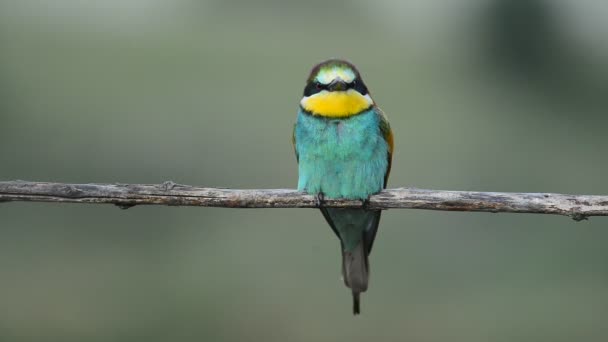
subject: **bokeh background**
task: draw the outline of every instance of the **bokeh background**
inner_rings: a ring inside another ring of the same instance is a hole
[[[313,64],[330,57],[344,57],[358,65],[375,99],[388,114],[395,132],[396,150],[390,187],[411,186],[431,189],[608,194],[608,117],[608,7],[605,1],[496,0],[426,1],[330,1],[59,0],[0,0],[0,178],[63,182],[178,183],[239,188],[294,188],[298,174],[290,135],[305,78]],[[508,341],[606,341],[608,337],[608,219],[597,218],[577,223],[565,217],[396,210],[385,212],[372,257],[372,284],[363,298],[362,316],[352,317],[350,295],[341,282],[339,244],[318,211],[305,209],[250,210],[164,207],[137,207],[124,211],[113,206],[10,203],[0,205],[0,341]]]

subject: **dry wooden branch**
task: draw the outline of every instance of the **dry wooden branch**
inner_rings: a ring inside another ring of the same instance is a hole
[[[287,189],[247,189],[202,188],[168,182],[154,185],[146,184],[73,184],[15,181],[0,182],[0,202],[20,201],[41,202],[98,203],[114,204],[125,209],[137,205],[195,206],[235,208],[317,208],[319,204],[315,196]],[[452,211],[530,213],[564,215],[579,221],[591,216],[608,216],[608,196],[586,195],[570,195],[546,193],[518,193],[428,190],[409,188],[399,188],[386,190],[371,197],[368,203],[354,200],[327,199],[321,204],[326,207],[366,207],[372,209],[391,209],[402,208]]]

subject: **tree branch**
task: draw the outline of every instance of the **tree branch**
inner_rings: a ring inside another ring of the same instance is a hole
[[[207,207],[244,208],[318,208],[318,202],[315,196],[287,189],[252,189],[248,190],[217,188],[202,188],[168,182],[154,185],[144,184],[73,184],[15,181],[0,182],[0,202],[20,201],[41,202],[98,203],[114,204],[124,209],[137,205],[198,206]],[[453,211],[528,213],[551,214],[568,216],[578,221],[585,219],[590,216],[608,216],[608,196],[584,195],[570,195],[546,193],[515,193],[493,192],[448,191],[406,188],[399,188],[386,190],[371,197],[365,207],[371,209],[391,209],[402,208]],[[360,200],[326,199],[322,202],[324,207],[359,208],[365,205]]]

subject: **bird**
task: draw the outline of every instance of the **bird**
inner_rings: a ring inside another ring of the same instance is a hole
[[[390,174],[394,144],[392,131],[386,115],[375,103],[357,68],[351,62],[341,59],[329,59],[314,66],[309,74],[299,106],[292,139],[298,164],[298,191],[316,196],[322,215],[340,241],[342,256],[342,277],[345,284],[351,290],[353,301],[353,315],[360,315],[360,294],[368,289],[370,271],[368,258],[378,229],[381,211],[368,208],[369,197],[385,188]],[[324,208],[322,204],[324,199],[346,199],[362,201],[362,208]]]

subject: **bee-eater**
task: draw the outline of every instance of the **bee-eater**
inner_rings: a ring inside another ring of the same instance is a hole
[[[384,189],[390,172],[393,148],[393,136],[385,114],[377,107],[359,73],[354,65],[344,60],[332,59],[316,65],[308,77],[301,101],[293,134],[293,141],[299,169],[298,190],[324,198],[337,198],[367,200],[369,196]],[[362,208],[347,209],[325,208],[321,206],[321,212],[340,241],[342,250],[342,274],[345,285],[351,289],[353,298],[353,314],[360,314],[360,293],[368,290],[369,268],[368,258],[377,232],[381,211]]]

